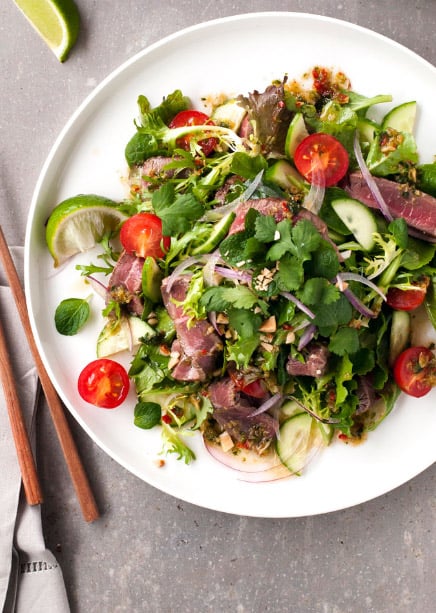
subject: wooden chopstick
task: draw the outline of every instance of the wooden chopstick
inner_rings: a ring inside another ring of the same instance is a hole
[[[37,370],[39,377],[59,440],[81,508],[85,521],[91,522],[99,518],[98,509],[66,418],[62,404],[44,366],[34,339],[26,306],[25,294],[0,225],[0,258],[3,264],[15,302]]]
[[[38,476],[29,438],[24,419],[22,409],[15,384],[14,376],[5,338],[3,327],[0,320],[0,374],[13,436],[24,489],[27,501],[29,505],[37,505],[43,502],[43,496]]]

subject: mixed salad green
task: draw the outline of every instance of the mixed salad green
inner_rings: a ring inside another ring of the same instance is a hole
[[[360,440],[390,413],[401,390],[420,397],[436,384],[436,369],[432,347],[411,347],[410,311],[425,308],[432,323],[436,324],[436,225],[414,223],[413,216],[396,212],[419,197],[436,210],[436,164],[420,164],[413,132],[416,102],[401,104],[379,119],[381,105],[391,101],[390,95],[367,97],[353,91],[346,75],[317,66],[301,79],[275,81],[264,91],[213,102],[207,113],[193,110],[191,101],[178,89],[153,108],[146,96],[140,96],[136,131],[124,150],[129,168],[129,198],[115,206],[127,216],[120,233],[121,251],[112,237],[105,237],[101,263],[78,267],[91,281],[105,273],[106,323],[98,342],[98,359],[104,359],[127,347],[119,340],[127,327],[136,349],[128,373],[138,396],[133,418],[139,428],[161,427],[165,449],[189,463],[195,456],[185,435],[199,430],[211,452],[237,460],[246,451],[268,458],[291,472],[300,472],[312,450],[337,438],[347,442]]]

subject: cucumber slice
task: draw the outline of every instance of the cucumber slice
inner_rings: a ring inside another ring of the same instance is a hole
[[[280,434],[276,444],[276,449],[281,462],[293,473],[299,473],[305,466],[311,447],[311,435],[313,419],[308,413],[302,413],[289,418],[284,422],[280,428]]]
[[[370,144],[374,142],[376,136],[380,130],[380,125],[373,121],[368,118],[359,118],[357,123],[357,127],[361,141]]]
[[[197,247],[192,251],[192,255],[199,255],[212,252],[227,235],[230,228],[236,216],[235,212],[230,212],[219,220],[215,225],[209,237],[205,243]]]
[[[392,318],[390,336],[389,359],[389,365],[392,366],[400,353],[409,345],[411,330],[411,319],[410,314],[406,311],[399,311],[393,311]]]
[[[308,191],[303,177],[290,163],[285,160],[278,160],[267,169],[265,173],[265,181],[274,183],[283,189],[292,192]]]
[[[236,100],[229,100],[215,109],[211,117],[214,123],[218,125],[230,128],[234,131],[238,130],[247,111],[241,107]]]
[[[400,132],[404,132],[413,133],[416,117],[417,105],[416,101],[411,101],[402,104],[394,108],[387,113],[382,122],[382,129],[392,128]]]
[[[281,415],[286,418],[294,417],[295,416],[304,413],[303,409],[293,400],[289,400],[283,404],[280,410]]]
[[[304,138],[308,136],[308,132],[305,123],[303,115],[300,113],[296,113],[291,122],[289,126],[285,142],[285,153],[288,158],[292,160],[294,156],[295,151],[297,147]]]
[[[109,356],[124,351],[130,350],[134,347],[140,344],[140,339],[144,337],[148,338],[156,334],[155,330],[140,318],[133,316],[128,317],[123,317],[117,324],[112,321],[107,321],[97,340],[96,354],[98,358]]]
[[[352,233],[357,241],[365,251],[371,251],[375,245],[374,236],[377,231],[377,225],[374,214],[369,208],[359,201],[351,198],[341,198],[332,200],[331,205],[334,211],[345,225]]]
[[[145,259],[142,271],[142,291],[145,297],[152,301],[154,303],[161,301],[161,293],[160,288],[163,276],[163,274],[160,269],[154,258],[148,255]]]
[[[329,445],[333,437],[334,429],[332,425],[328,424],[318,421],[317,426],[321,435],[323,443],[327,446]]]

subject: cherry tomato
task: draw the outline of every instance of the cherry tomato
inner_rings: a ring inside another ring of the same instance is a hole
[[[168,250],[170,246],[170,237],[162,235],[162,222],[160,218],[151,213],[138,213],[125,221],[122,226],[120,232],[120,240],[123,247],[128,253],[142,257],[151,256],[155,258],[162,258]]]
[[[96,406],[109,409],[119,406],[125,399],[128,393],[130,385],[128,374],[122,365],[115,361],[106,358],[102,358],[93,361],[86,366],[79,375],[78,382],[78,390],[81,397],[87,402]]]
[[[294,163],[299,172],[311,183],[322,185],[326,187],[333,185],[340,181],[345,175],[347,171],[349,163],[348,153],[342,144],[334,137],[328,134],[322,133],[314,133],[304,138],[297,147],[294,156]]]
[[[386,297],[386,301],[389,306],[395,310],[410,311],[415,309],[421,305],[425,299],[427,288],[429,284],[429,279],[427,276],[425,279],[419,282],[415,283],[416,289],[411,289],[403,290],[399,288],[391,287],[388,291]]]
[[[186,110],[178,113],[169,124],[169,128],[177,128],[187,126],[201,125],[205,124],[214,125],[207,114],[193,110]],[[198,143],[203,153],[206,157],[212,153],[217,146],[218,140],[212,137],[200,140]],[[176,143],[179,148],[190,151],[190,141],[192,136],[188,134],[178,139]]]
[[[421,397],[428,393],[436,384],[436,359],[432,352],[429,348],[416,346],[404,350],[398,357],[394,364],[393,371],[395,381],[402,391],[414,397]]]
[[[235,371],[231,371],[229,374],[238,389],[243,393],[254,398],[260,399],[265,397],[266,392],[264,384],[261,379],[251,379],[247,377],[242,373]]]

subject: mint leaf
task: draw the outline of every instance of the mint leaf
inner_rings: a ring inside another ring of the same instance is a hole
[[[390,222],[388,226],[388,230],[393,236],[397,245],[401,248],[406,249],[408,244],[408,228],[407,223],[404,218],[400,217]]]
[[[70,298],[62,301],[61,302],[56,309],[54,318],[56,329],[60,334],[70,336],[74,335],[81,329],[88,319],[90,314],[90,308],[87,299]]]
[[[150,429],[159,423],[161,418],[161,408],[159,404],[152,402],[138,402],[134,408],[134,425],[140,428],[145,429]]]

